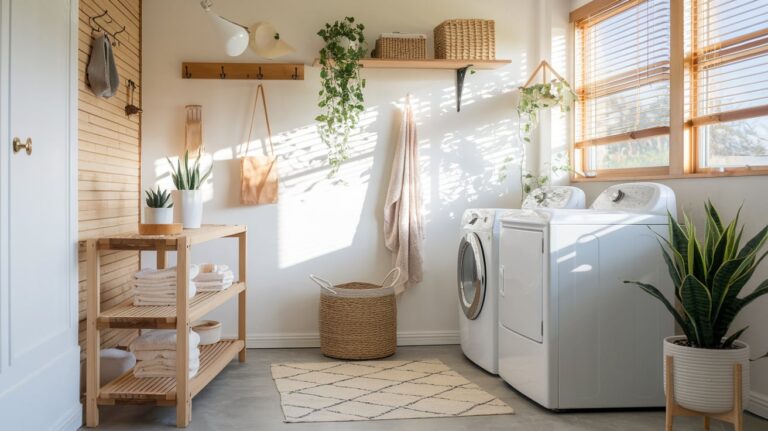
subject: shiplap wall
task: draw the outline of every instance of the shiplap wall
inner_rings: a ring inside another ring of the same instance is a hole
[[[134,97],[134,104],[141,107],[141,0],[80,0],[79,66],[79,236],[81,240],[119,232],[136,231],[139,222],[140,200],[141,121],[138,115],[127,117],[123,111],[127,101],[127,80],[131,79],[139,86]],[[100,14],[107,9],[116,22],[107,26],[109,31],[114,32],[124,25],[127,29],[116,37],[120,43],[113,49],[122,88],[110,99],[98,98],[87,87],[85,72],[90,53],[91,35],[89,17]],[[138,252],[104,252],[102,256],[101,278],[102,284],[102,308],[108,308],[126,299],[130,293],[126,283],[139,266]],[[79,306],[81,354],[84,359],[86,303],[85,254],[81,248],[79,268],[80,297]],[[132,330],[102,331],[102,347],[110,347],[128,341],[137,332]]]

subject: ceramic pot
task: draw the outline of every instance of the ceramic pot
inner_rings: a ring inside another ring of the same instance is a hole
[[[182,223],[184,229],[191,229],[200,228],[202,220],[203,206],[203,196],[201,190],[178,190],[174,192],[174,220],[178,223]]]
[[[144,224],[173,224],[173,208],[152,208],[146,207],[145,210]]]
[[[742,367],[742,398],[744,405],[749,398],[749,360],[750,350],[748,345],[740,341],[734,342],[734,349],[706,349],[689,347],[684,345],[675,344],[675,341],[685,340],[685,336],[674,336],[664,339],[664,357],[670,356],[673,360],[672,371],[675,401],[683,407],[697,412],[717,414],[730,411],[733,407],[734,377],[734,365],[739,362]]]

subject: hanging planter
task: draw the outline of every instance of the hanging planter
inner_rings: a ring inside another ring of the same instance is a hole
[[[363,32],[364,24],[355,24],[354,17],[347,17],[343,20],[328,24],[317,33],[325,42],[325,46],[320,50],[321,78],[322,87],[319,93],[318,105],[324,112],[315,118],[320,124],[320,136],[329,149],[328,160],[331,170],[329,176],[334,176],[343,162],[349,159],[349,134],[359,123],[360,115],[364,110],[363,90],[365,86],[365,80],[360,77],[360,60],[364,57],[366,50]]]

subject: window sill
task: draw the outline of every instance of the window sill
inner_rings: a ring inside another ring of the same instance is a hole
[[[742,168],[734,168],[723,172],[715,171],[708,171],[691,173],[679,175],[662,174],[634,175],[617,175],[615,174],[592,177],[587,177],[580,175],[571,175],[571,183],[605,182],[628,181],[663,180],[678,179],[716,178],[754,176],[763,176],[768,175],[768,167],[765,168],[754,168],[750,169]]]

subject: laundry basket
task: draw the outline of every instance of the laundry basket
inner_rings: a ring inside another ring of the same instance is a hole
[[[394,268],[385,278],[380,285],[360,282],[356,282],[334,285],[328,281],[313,275],[309,277],[321,287],[319,319],[321,351],[324,355],[335,358],[353,360],[375,359],[389,356],[395,353],[397,341],[396,330],[397,318],[394,286],[401,275],[399,268]]]

